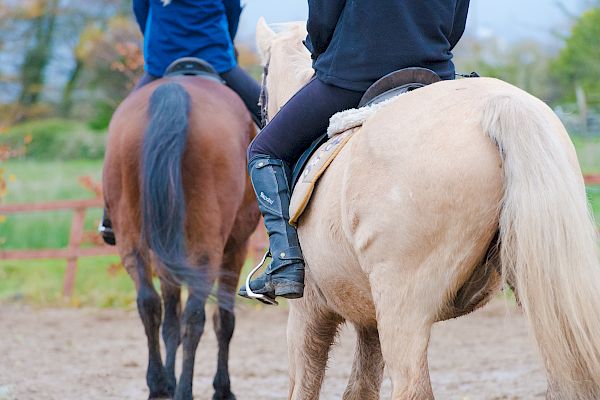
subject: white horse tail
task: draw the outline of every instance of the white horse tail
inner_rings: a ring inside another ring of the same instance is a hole
[[[600,259],[598,249],[596,227],[587,202],[583,180],[572,145],[564,128],[558,119],[546,105],[529,95],[514,92],[489,99],[484,107],[482,123],[484,131],[499,147],[504,175],[504,196],[500,214],[500,240],[503,277],[514,289],[530,322],[548,372],[550,399],[581,400],[600,399]]]

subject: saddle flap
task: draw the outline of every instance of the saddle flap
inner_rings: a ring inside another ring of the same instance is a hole
[[[359,128],[354,128],[333,137],[321,144],[317,151],[313,153],[303,170],[294,188],[291,199],[289,213],[290,217],[289,224],[296,225],[300,217],[308,204],[317,182],[354,133]]]
[[[224,82],[218,73],[211,64],[201,59],[193,57],[184,57],[176,60],[169,65],[166,70],[164,75],[165,77],[182,75],[187,76],[196,76],[217,81],[224,84]]]

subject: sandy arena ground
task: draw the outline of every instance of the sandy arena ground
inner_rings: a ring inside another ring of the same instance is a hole
[[[61,399],[146,399],[148,393],[145,385],[146,341],[137,313],[133,311],[86,309],[34,309],[24,306],[0,304],[0,400]],[[429,355],[432,382],[437,399],[493,399],[497,400],[540,399],[544,397],[546,382],[539,357],[527,330],[523,315],[497,301],[482,310],[463,318],[438,324],[434,328]],[[231,359],[232,388],[239,400],[286,399],[288,379],[285,338],[286,310],[278,308],[253,308],[242,305],[237,311],[237,328],[232,342]],[[354,346],[352,329],[344,327],[332,354],[321,399],[340,399],[350,370]],[[194,386],[195,400],[210,400],[213,392],[211,383],[216,365],[216,341],[211,324],[207,322],[207,328],[198,350]],[[382,389],[382,399],[389,399],[390,383],[386,380]]]

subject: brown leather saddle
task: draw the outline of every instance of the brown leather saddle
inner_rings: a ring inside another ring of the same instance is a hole
[[[368,105],[378,103],[400,94],[417,89],[442,80],[434,71],[425,68],[417,67],[411,67],[392,72],[378,80],[367,89],[359,104],[358,108]]]
[[[199,58],[191,57],[183,57],[172,62],[167,68],[163,77],[176,76],[194,76],[215,81],[221,83],[225,83],[218,73],[211,64]]]

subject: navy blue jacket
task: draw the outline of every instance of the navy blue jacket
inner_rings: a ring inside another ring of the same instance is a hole
[[[309,16],[307,24],[308,34],[306,45],[313,57],[313,66],[319,79],[323,82],[350,90],[363,91],[378,79],[391,72],[406,67],[426,67],[436,72],[444,79],[453,79],[455,71],[452,61],[452,50],[464,32],[469,4],[469,0],[309,0]]]
[[[173,0],[165,7],[161,0],[133,0],[133,8],[136,19],[144,36],[144,51],[145,69],[149,74],[161,77],[170,63],[181,57],[199,57],[209,62],[220,73],[226,72],[236,66],[233,42],[238,26],[241,9],[240,0]]]

